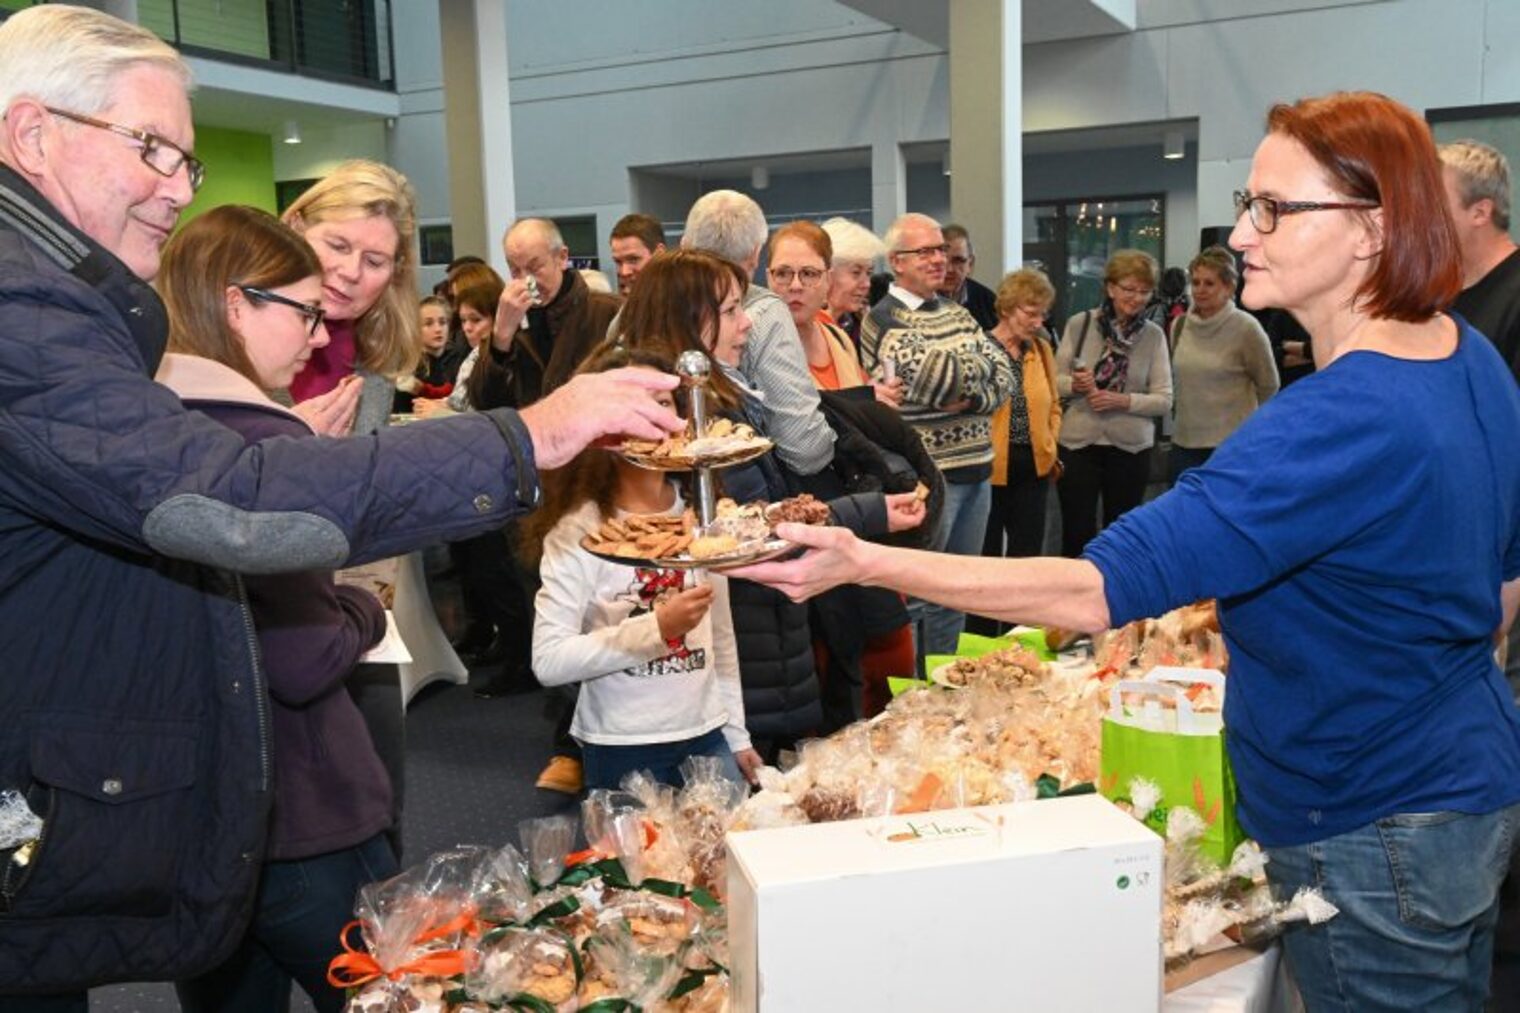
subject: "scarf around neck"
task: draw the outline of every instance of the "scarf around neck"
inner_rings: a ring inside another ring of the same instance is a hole
[[[1106,297],[1098,310],[1098,320],[1100,331],[1105,341],[1105,350],[1093,368],[1094,384],[1098,389],[1120,391],[1125,389],[1130,356],[1133,345],[1146,320],[1142,314],[1137,314],[1126,323],[1119,322],[1111,299]]]

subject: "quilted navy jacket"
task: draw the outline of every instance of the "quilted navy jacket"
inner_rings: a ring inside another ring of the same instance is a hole
[[[151,380],[165,344],[166,317],[155,294],[106,251],[67,224],[19,177],[0,166],[0,788],[22,791],[45,823],[40,837],[19,852],[0,851],[0,993],[66,990],[110,981],[186,977],[220,961],[237,941],[248,913],[265,841],[270,785],[267,700],[240,574],[334,568],[492,529],[535,504],[538,494],[528,435],[512,411],[482,413],[343,440],[276,438],[249,445]]]

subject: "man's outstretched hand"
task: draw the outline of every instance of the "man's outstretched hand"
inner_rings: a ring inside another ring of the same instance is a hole
[[[580,374],[544,398],[521,410],[520,416],[532,439],[538,469],[554,469],[567,463],[589,445],[601,442],[618,442],[623,436],[657,440],[685,428],[685,421],[655,401],[651,394],[656,391],[673,389],[679,381],[677,377],[646,368],[624,368],[596,374]]]

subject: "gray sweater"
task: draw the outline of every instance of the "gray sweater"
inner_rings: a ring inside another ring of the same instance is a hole
[[[1062,400],[1070,398],[1063,411],[1059,445],[1068,449],[1080,449],[1092,445],[1110,445],[1134,454],[1152,447],[1155,437],[1155,419],[1168,415],[1172,405],[1172,377],[1164,331],[1154,323],[1144,323],[1131,350],[1126,382],[1121,392],[1131,395],[1130,411],[1094,412],[1082,395],[1073,395],[1071,375],[1079,344],[1086,344],[1081,354],[1086,367],[1092,368],[1104,352],[1104,340],[1097,317],[1096,309],[1069,318],[1056,356],[1057,388]],[[1091,317],[1084,343],[1081,338],[1085,318]]]
[[[1173,443],[1184,448],[1202,449],[1217,447],[1261,404],[1278,391],[1280,383],[1268,338],[1257,319],[1232,304],[1209,319],[1201,319],[1191,312],[1174,324],[1173,367],[1175,390],[1175,425]]]

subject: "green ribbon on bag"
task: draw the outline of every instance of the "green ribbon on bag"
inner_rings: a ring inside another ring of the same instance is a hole
[[[716,975],[728,973],[726,968],[719,964],[715,963],[710,967],[690,970],[676,985],[667,998],[674,1000],[682,997],[700,987],[709,978]]]

